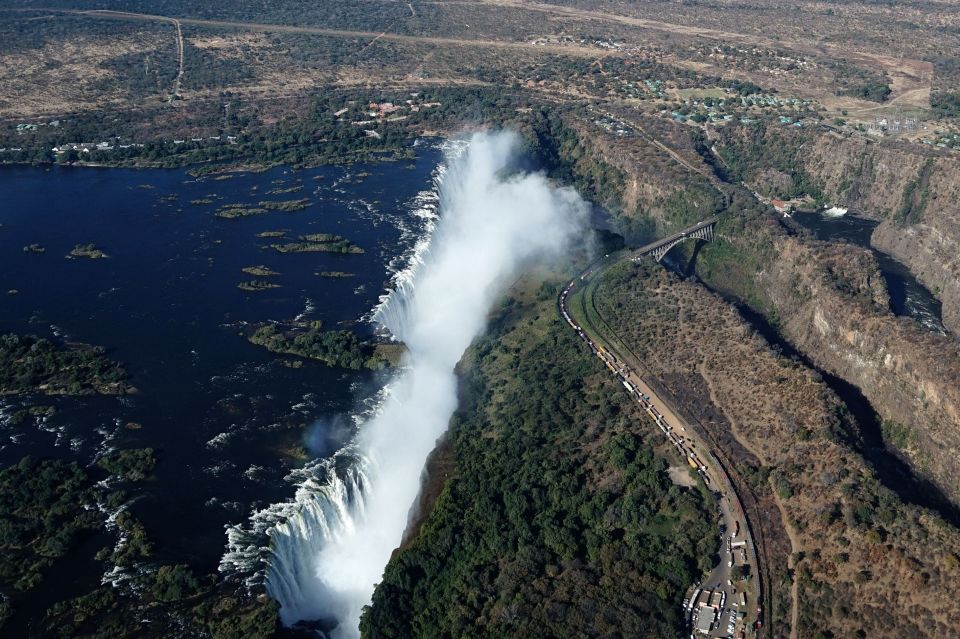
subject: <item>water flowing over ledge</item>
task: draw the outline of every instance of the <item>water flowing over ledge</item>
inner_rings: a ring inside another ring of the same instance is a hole
[[[481,133],[446,154],[445,169],[438,171],[434,206],[424,206],[428,230],[408,255],[406,268],[395,273],[391,291],[373,312],[372,319],[408,346],[403,368],[355,420],[358,427],[354,440],[330,459],[316,462],[290,476],[300,480],[295,499],[254,513],[250,527],[228,529],[229,549],[220,566],[226,573],[254,569],[249,579],[264,579],[268,593],[281,603],[281,620],[289,626],[303,620],[318,620],[337,637],[357,637],[357,622],[393,550],[399,545],[418,493],[425,459],[445,430],[457,403],[455,366],[472,341],[483,332],[488,309],[515,276],[533,261],[556,255],[566,247],[588,217],[588,205],[571,189],[554,188],[543,175],[516,172],[515,163],[520,138],[510,133]],[[263,534],[269,535],[270,548],[263,547]]]

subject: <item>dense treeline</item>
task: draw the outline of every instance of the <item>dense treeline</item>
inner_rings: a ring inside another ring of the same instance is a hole
[[[188,0],[109,0],[92,2],[85,0],[52,0],[42,6],[72,9],[99,9],[217,20],[236,20],[266,23],[299,25],[310,24],[343,29],[370,30],[382,30],[398,19],[410,16],[410,12],[404,3],[350,0],[334,3],[305,4],[297,0],[280,0],[267,3],[255,2],[199,3]],[[14,4],[30,7],[35,3],[22,1]]]
[[[359,370],[364,368],[381,369],[391,364],[397,355],[396,350],[389,345],[379,345],[371,340],[362,340],[351,330],[324,330],[321,322],[314,322],[309,325],[296,325],[287,330],[280,330],[275,324],[265,324],[258,327],[248,338],[251,343],[261,346],[274,353],[293,355],[322,362],[328,366]]]
[[[846,91],[845,94],[871,101],[880,103],[885,102],[891,93],[891,89],[887,83],[882,81],[874,81],[870,82],[866,82],[851,89]]]
[[[784,184],[777,184],[776,192],[771,191],[763,194],[774,197],[790,198],[807,195],[817,198],[821,196],[821,188],[804,169],[801,153],[807,138],[802,134],[780,137],[777,144],[769,144],[766,140],[767,123],[761,122],[750,126],[730,125],[721,130],[721,140],[716,146],[718,154],[723,162],[722,172],[728,181],[756,184],[763,181],[754,179],[758,172],[779,172],[785,179]],[[757,188],[764,189],[762,182]]]
[[[931,94],[930,100],[932,108],[942,117],[960,117],[960,92],[938,92]]]
[[[30,589],[41,581],[43,570],[67,553],[79,535],[98,528],[100,524],[96,508],[96,494],[90,486],[85,473],[75,464],[52,460],[39,461],[26,456],[19,463],[0,470],[0,584],[20,591]]]
[[[103,348],[82,344],[75,344],[67,348],[60,348],[48,340],[32,336],[20,336],[13,334],[0,335],[0,394],[12,394],[39,391],[49,394],[87,395],[96,393],[107,394],[118,394],[128,392],[133,389],[123,381],[127,378],[125,370],[106,356]]]
[[[651,452],[652,430],[573,332],[559,322],[551,300],[537,304],[507,304],[496,321],[498,329],[475,346],[463,385],[461,407],[452,422],[449,436],[456,468],[416,538],[392,559],[360,624],[363,635],[371,638],[487,636],[542,637],[575,636],[676,637],[682,630],[680,603],[684,590],[710,566],[714,535],[707,492],[677,488],[667,478],[665,461]]]
[[[12,127],[0,131],[0,144],[23,149],[18,152],[3,153],[5,161],[41,163],[76,161],[113,165],[145,165],[171,167],[198,164],[216,165],[233,161],[265,165],[284,164],[296,166],[371,161],[409,157],[413,141],[422,131],[455,130],[481,122],[496,125],[518,119],[517,108],[528,105],[516,90],[500,87],[455,87],[415,91],[417,102],[435,104],[417,111],[403,111],[404,120],[377,119],[368,114],[371,99],[403,105],[411,96],[410,92],[356,90],[327,92],[313,96],[302,113],[287,114],[264,123],[270,113],[247,109],[238,97],[223,95],[223,105],[196,106],[166,138],[158,139],[155,133],[143,131],[143,121],[168,117],[170,111],[105,111],[64,118],[57,127],[44,126],[26,137],[18,135]],[[113,149],[84,153],[54,154],[52,147],[69,143],[93,143],[110,139]],[[343,109],[348,109],[339,117],[334,114]]]
[[[214,575],[197,576],[188,565],[149,565],[154,550],[145,527],[130,509],[129,496],[117,483],[141,481],[151,474],[156,462],[152,449],[116,450],[99,459],[96,468],[86,470],[71,462],[26,457],[0,471],[0,632],[1,636],[87,637],[102,639],[184,636],[212,637],[216,639],[263,638],[273,634],[277,625],[276,604],[272,600],[241,595]],[[91,540],[102,546],[91,560],[103,562],[104,573],[115,567],[130,568],[130,591],[97,584],[90,592],[52,604],[43,614],[21,604],[24,593],[40,586],[50,568],[68,555],[94,554],[88,545]],[[108,536],[105,511],[114,512],[117,541]],[[112,481],[99,482],[108,472]]]

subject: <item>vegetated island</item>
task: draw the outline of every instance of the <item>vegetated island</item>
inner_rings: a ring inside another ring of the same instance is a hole
[[[65,257],[68,259],[84,258],[93,259],[103,259],[109,257],[105,252],[98,248],[92,243],[86,244],[77,244]]]
[[[353,277],[356,275],[353,273],[341,271],[322,271],[315,273],[316,276],[328,278],[348,278]]]
[[[269,195],[274,195],[287,194],[300,191],[303,189],[303,185],[301,184],[291,186],[287,187],[279,187],[271,189],[266,192]]]
[[[323,233],[298,236],[300,241],[281,244],[271,244],[272,248],[281,253],[318,252],[329,252],[345,254],[363,254],[364,250],[347,239],[339,235]]]
[[[23,247],[23,251],[38,254],[43,254],[46,250],[44,247],[36,243],[31,244]]]
[[[287,231],[279,230],[275,231],[264,231],[256,234],[257,237],[262,238],[278,238],[286,236]]]
[[[363,340],[350,330],[324,330],[322,321],[311,322],[293,322],[282,325],[271,323],[261,324],[247,337],[249,341],[274,353],[292,355],[319,361],[329,366],[358,370],[365,368],[376,370],[397,365],[404,350],[403,345],[392,343],[381,343],[374,340]]]
[[[9,424],[14,425],[19,425],[25,422],[28,418],[33,417],[39,420],[53,416],[57,411],[56,407],[48,405],[37,405],[19,409],[10,416]]]
[[[305,198],[300,199],[273,201],[259,201],[256,206],[239,204],[228,204],[220,206],[214,216],[226,219],[231,219],[259,215],[271,211],[296,212],[307,208],[310,204],[310,200]]]
[[[261,277],[276,276],[280,275],[280,273],[271,269],[264,265],[257,265],[255,266],[250,266],[240,269],[245,273],[255,276]]]
[[[96,551],[95,560],[103,563],[105,571],[137,566],[134,583],[142,598],[130,599],[129,593],[106,584],[75,598],[56,602],[47,609],[40,635],[79,636],[90,627],[98,629],[98,636],[127,637],[141,635],[143,614],[155,614],[175,621],[170,624],[191,629],[191,634],[216,637],[238,636],[263,638],[273,633],[276,622],[276,605],[272,600],[238,592],[233,585],[218,580],[216,575],[196,575],[186,564],[158,564],[145,525],[124,505],[129,498],[125,490],[116,488],[116,482],[133,483],[152,476],[156,461],[152,448],[111,451],[87,469],[65,460],[39,460],[29,456],[0,470],[0,521],[4,522],[4,533],[0,538],[0,587],[6,595],[0,599],[0,629],[15,612],[25,595],[42,583],[45,572],[94,534],[118,536]],[[107,526],[102,509],[117,513],[112,528]],[[111,482],[100,481],[111,476]]]
[[[281,287],[281,285],[273,282],[262,280],[249,280],[251,281],[240,282],[237,286],[242,290],[246,291],[257,292]]]
[[[126,382],[127,373],[120,365],[107,357],[103,348],[75,342],[66,347],[59,347],[49,340],[33,336],[20,336],[12,333],[0,336],[0,395],[10,395],[31,392],[39,392],[49,395],[117,395],[135,392],[135,388]]]

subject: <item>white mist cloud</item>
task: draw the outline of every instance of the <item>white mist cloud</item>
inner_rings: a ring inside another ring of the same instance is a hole
[[[441,186],[440,219],[411,287],[394,293],[392,312],[381,316],[390,330],[408,346],[407,366],[393,383],[380,412],[362,427],[355,447],[368,463],[363,500],[356,500],[347,515],[324,523],[324,544],[301,559],[311,564],[293,567],[300,592],[279,597],[284,622],[333,616],[339,620],[338,636],[355,638],[361,608],[368,603],[392,551],[399,545],[418,492],[425,460],[446,428],[457,403],[454,368],[472,341],[483,332],[489,308],[527,263],[559,254],[582,228],[589,208],[573,189],[553,187],[542,174],[505,174],[520,148],[519,137],[509,132],[475,134],[461,156],[448,158],[449,166]]]

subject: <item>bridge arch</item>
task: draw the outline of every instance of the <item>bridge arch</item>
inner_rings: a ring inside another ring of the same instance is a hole
[[[636,261],[648,255],[652,255],[658,264],[673,247],[682,242],[689,239],[708,241],[712,241],[714,236],[714,227],[719,220],[718,216],[699,223],[672,235],[639,248],[635,252],[633,259]]]

